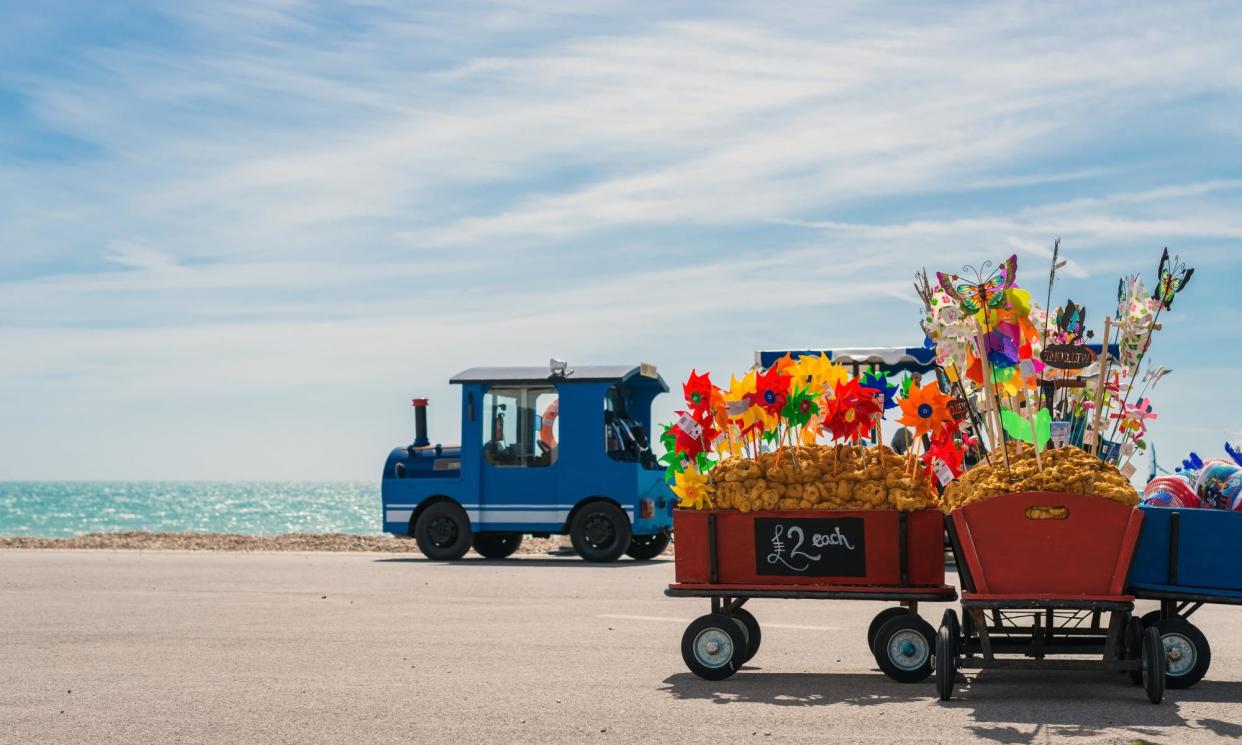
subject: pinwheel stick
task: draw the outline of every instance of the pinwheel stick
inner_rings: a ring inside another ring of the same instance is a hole
[[[1101,358],[1099,362],[1097,388],[1095,396],[1092,429],[1095,439],[1091,452],[1098,454],[1102,446],[1100,434],[1100,419],[1102,412],[1105,387],[1111,357],[1108,352],[1108,346],[1111,329],[1111,317],[1105,316]]]

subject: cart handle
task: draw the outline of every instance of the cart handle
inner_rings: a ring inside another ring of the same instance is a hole
[[[1063,520],[1068,519],[1070,513],[1067,507],[1059,505],[1034,505],[1029,507],[1025,511],[1025,518],[1032,520]]]

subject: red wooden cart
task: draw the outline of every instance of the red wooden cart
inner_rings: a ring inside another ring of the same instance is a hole
[[[1166,659],[1159,633],[1132,616],[1134,597],[1123,592],[1143,517],[1141,510],[1097,496],[1048,492],[1002,494],[955,510],[947,522],[962,587],[962,623],[953,609],[946,610],[935,642],[936,687],[941,700],[951,699],[958,670],[1004,668],[1097,670],[1102,668],[1128,672],[1136,683],[1142,682],[1150,701],[1159,704],[1164,692]],[[1046,659],[1054,655],[1078,659]]]
[[[935,629],[917,614],[919,601],[945,602],[956,599],[956,590],[944,583],[944,523],[940,511],[927,510],[905,513],[894,510],[737,512],[676,510],[673,517],[676,542],[676,581],[664,592],[671,597],[709,597],[711,612],[691,622],[682,637],[682,654],[688,668],[701,677],[715,681],[731,676],[760,649],[761,627],[744,605],[752,598],[781,598],[891,601],[900,604],[880,612],[870,624],[867,641],[882,670],[896,681],[919,682],[931,675]]]

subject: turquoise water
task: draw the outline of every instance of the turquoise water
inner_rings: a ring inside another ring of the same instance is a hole
[[[0,535],[68,537],[90,532],[130,531],[225,532],[252,535],[275,535],[292,532],[379,535],[381,518],[379,484],[374,482],[0,482]]]

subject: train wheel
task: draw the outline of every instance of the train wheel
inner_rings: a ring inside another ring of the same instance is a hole
[[[473,544],[474,550],[482,556],[489,559],[501,559],[506,558],[514,553],[522,543],[523,537],[520,533],[480,533],[474,535]]]
[[[616,560],[628,549],[631,539],[629,521],[624,512],[611,502],[597,501],[587,504],[578,510],[570,527],[571,540],[575,550],[584,560],[595,562],[610,562]]]
[[[882,671],[892,679],[904,683],[916,683],[924,680],[933,673],[933,654],[936,633],[929,623],[916,614],[909,613],[888,619],[877,632],[873,648],[873,653]]]
[[[470,522],[464,510],[454,502],[439,502],[426,508],[419,517],[415,527],[415,538],[420,551],[430,559],[440,561],[450,561],[460,559],[470,548],[472,541]]]
[[[1141,659],[1143,685],[1149,701],[1154,704],[1160,703],[1164,695],[1168,660],[1160,633],[1156,627],[1149,627],[1143,632]]]
[[[716,681],[731,677],[740,667],[747,651],[747,642],[742,624],[728,616],[717,612],[700,617],[688,625],[683,635],[681,647],[683,659],[689,670],[701,678]]]
[[[868,649],[874,649],[874,644],[876,635],[880,627],[887,621],[892,618],[909,614],[909,610],[903,607],[893,607],[884,609],[877,614],[870,623],[867,633],[867,643]]]
[[[1175,616],[1170,618],[1158,619],[1151,625],[1159,631],[1167,658],[1167,670],[1166,683],[1169,688],[1178,689],[1188,688],[1200,680],[1206,673],[1211,663],[1211,649],[1207,639],[1199,629],[1182,617]]]

